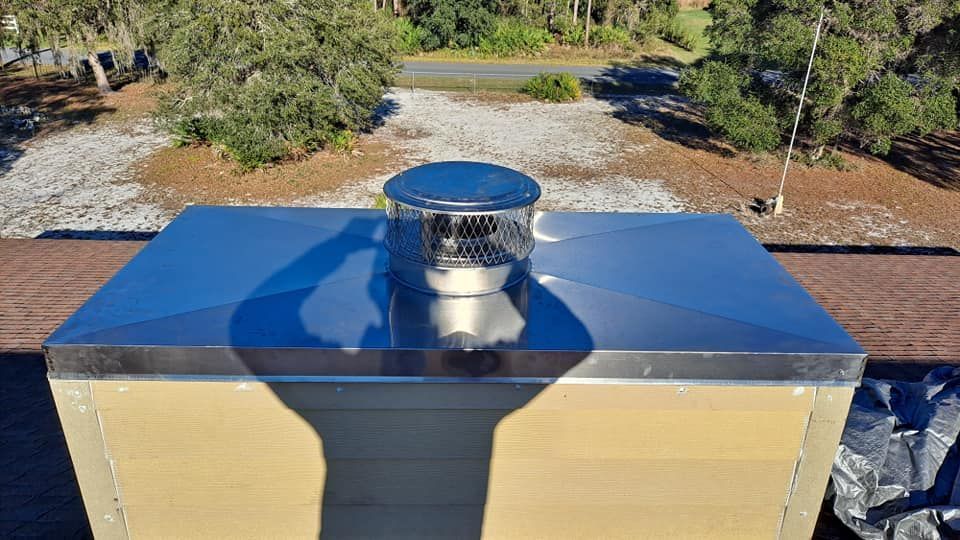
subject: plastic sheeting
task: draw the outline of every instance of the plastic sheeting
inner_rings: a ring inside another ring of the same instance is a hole
[[[920,382],[905,382],[864,379],[854,398],[832,471],[833,508],[836,515],[861,538],[873,540],[939,539],[960,538],[960,457],[957,446],[957,437],[960,432],[960,368],[943,367],[933,370]]]

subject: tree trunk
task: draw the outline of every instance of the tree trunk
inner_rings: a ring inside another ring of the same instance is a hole
[[[393,0],[393,13],[395,17],[400,17],[401,15],[401,0]]]
[[[33,69],[35,74],[35,78],[39,80],[40,79],[38,69],[38,64],[37,60],[38,54],[35,48],[31,48],[30,53],[31,53],[31,57]]]
[[[96,54],[90,50],[88,50],[87,57],[95,77],[96,83],[99,91],[103,94],[111,93],[113,91],[111,87],[105,71]]]
[[[573,24],[576,25],[578,21],[579,1],[580,0],[573,0]]]
[[[612,1],[608,1],[604,7],[603,20],[603,25],[611,25],[613,18],[614,12],[616,7],[616,3]]]
[[[585,47],[589,47],[589,39],[590,33],[592,4],[592,0],[587,0],[587,10],[585,16],[585,28],[584,43]]]

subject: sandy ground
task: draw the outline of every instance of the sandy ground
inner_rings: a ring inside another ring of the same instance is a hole
[[[173,217],[173,213],[153,204],[138,202],[145,188],[133,180],[130,165],[148,156],[158,148],[167,145],[167,140],[147,120],[88,127],[78,127],[26,143],[17,151],[0,148],[0,162],[6,162],[5,170],[0,176],[0,237],[60,236],[66,231],[106,230],[119,231],[146,231],[159,229]]]
[[[372,137],[395,148],[402,165],[388,172],[344,185],[325,193],[295,199],[294,204],[326,206],[367,206],[386,180],[404,167],[435,161],[461,160],[490,162],[519,170],[536,178],[542,185],[544,195],[537,207],[548,210],[667,212],[683,211],[685,203],[666,189],[662,180],[648,179],[611,169],[626,156],[648,151],[647,147],[633,143],[625,133],[630,127],[612,117],[610,104],[589,98],[572,104],[550,105],[530,101],[470,99],[458,94],[423,91],[395,91],[387,96],[387,114],[383,125]]]

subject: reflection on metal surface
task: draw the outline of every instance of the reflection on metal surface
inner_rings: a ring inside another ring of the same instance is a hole
[[[439,347],[455,349],[516,349],[525,347],[527,318],[528,288],[525,280],[507,289],[483,295],[459,297],[427,294],[404,286],[395,286],[390,299],[390,314],[389,318],[392,346],[399,348],[415,348],[426,342],[436,343]]]
[[[401,257],[390,257],[390,270],[392,275],[405,285],[423,292],[434,294],[439,293],[451,296],[463,296],[482,295],[501,290],[522,280],[527,276],[529,269],[529,260],[525,259],[482,268],[453,268],[432,266],[414,262]]]

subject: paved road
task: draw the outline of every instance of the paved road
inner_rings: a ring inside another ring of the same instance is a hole
[[[5,64],[20,57],[20,52],[12,48],[5,47],[0,49],[0,57],[2,57],[2,63]],[[52,53],[48,49],[43,51],[39,55],[39,63],[44,64],[54,64]],[[30,63],[29,57],[23,61]],[[64,62],[67,58],[66,53],[64,53]],[[23,54],[27,54],[25,50]]]
[[[625,66],[621,67],[601,66],[521,64],[499,63],[435,62],[410,61],[405,62],[402,69],[403,73],[430,74],[436,75],[467,74],[485,78],[529,78],[541,72],[569,72],[583,79],[596,82],[609,82],[642,86],[673,86],[679,77],[677,71],[669,68],[646,66]],[[14,49],[5,48],[0,50],[4,64],[19,56]],[[52,54],[47,50],[40,53],[40,64],[54,64]],[[101,53],[101,62],[110,63],[109,54]]]
[[[432,74],[475,74],[480,77],[493,78],[501,77],[508,78],[524,78],[533,76],[540,72],[569,72],[581,78],[601,82],[611,82],[628,83],[636,85],[667,86],[675,84],[678,77],[677,71],[669,68],[632,66],[626,67],[567,65],[504,64],[445,62],[423,62],[412,61],[403,63],[403,73]]]

